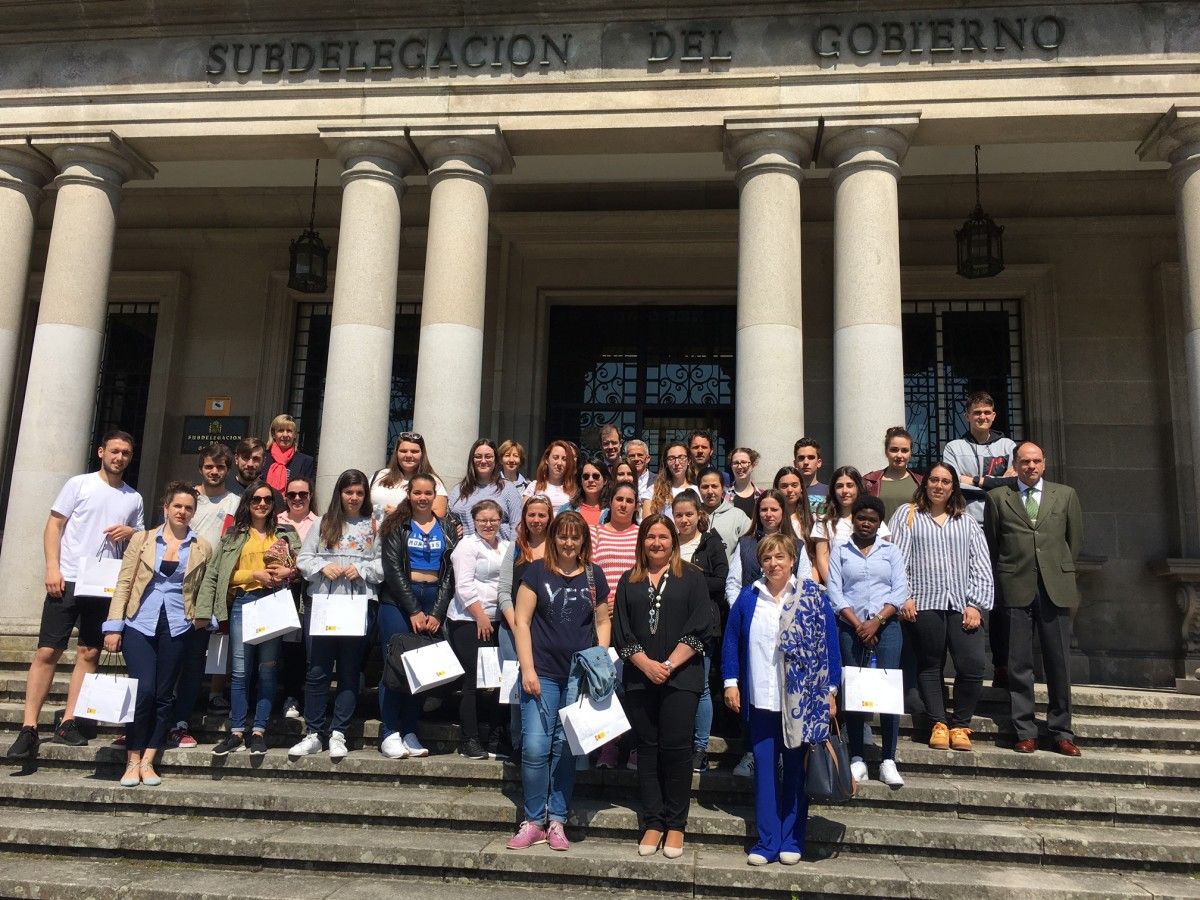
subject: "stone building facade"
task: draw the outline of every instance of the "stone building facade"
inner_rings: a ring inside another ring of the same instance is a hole
[[[1047,448],[1050,477],[1078,488],[1087,522],[1077,676],[1103,682],[1163,686],[1197,664],[1200,537],[1192,450],[1200,434],[1200,10],[1186,2],[916,3],[905,0],[672,4],[669,19],[652,3],[472,4],[292,3],[231,12],[225,5],[63,3],[47,0],[5,13],[0,35],[0,412],[6,506],[0,614],[8,630],[28,629],[40,609],[41,529],[57,487],[84,467],[100,426],[134,427],[141,440],[136,484],[149,503],[165,480],[195,472],[195,437],[262,432],[280,410],[298,416],[305,447],[319,451],[319,497],[345,467],[377,468],[400,429],[423,432],[436,468],[456,478],[476,436],[515,437],[532,449],[563,433],[588,445],[608,420],[659,442],[703,423],[722,431],[722,453],[745,444],[761,451],[760,482],[791,457],[792,441],[806,433],[822,441],[826,465],[880,466],[883,429],[907,420],[925,459],[960,431],[963,390],[985,386],[997,394],[1004,427]],[[969,281],[954,272],[954,232],[976,203],[972,147],[981,145],[983,205],[1005,228],[1003,273]],[[308,222],[316,159],[315,227],[334,250],[327,294],[290,291],[288,244]],[[228,415],[204,418],[213,397]]]

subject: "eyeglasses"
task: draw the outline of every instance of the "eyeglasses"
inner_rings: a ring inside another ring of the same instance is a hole
[[[251,498],[250,505],[262,505],[264,504],[269,505],[273,503],[273,496],[266,496],[256,495]]]
[[[687,455],[671,455],[666,457],[666,462],[679,462],[687,460]]]
[[[296,491],[292,492],[286,492],[285,497],[290,500],[304,500],[309,498],[310,493],[306,491]]]
[[[603,481],[603,476],[598,473],[586,473],[581,476],[581,481],[594,481],[592,480]]]
[[[423,436],[419,433],[411,431],[407,431],[405,432],[401,432],[398,436],[398,441],[421,443],[423,443]]]
[[[501,519],[488,519],[476,519],[475,522],[476,526],[497,526],[501,524]]]

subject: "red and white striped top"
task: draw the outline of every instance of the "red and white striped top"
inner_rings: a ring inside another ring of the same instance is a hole
[[[591,528],[592,552],[592,560],[603,572],[609,587],[609,604],[611,609],[615,600],[617,584],[621,576],[635,565],[637,544],[638,526],[634,524],[619,532],[610,529],[607,524]]]

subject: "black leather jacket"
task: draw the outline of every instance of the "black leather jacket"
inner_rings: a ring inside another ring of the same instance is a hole
[[[408,525],[391,530],[383,539],[382,552],[384,579],[380,592],[380,602],[398,607],[407,616],[415,615],[420,609],[410,579],[411,570],[407,543]],[[453,517],[447,516],[438,520],[444,536],[445,546],[439,567],[436,602],[431,615],[443,623],[455,591],[454,574],[450,556],[457,542],[457,522]]]

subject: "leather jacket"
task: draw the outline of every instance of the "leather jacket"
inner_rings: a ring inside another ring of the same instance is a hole
[[[383,536],[382,553],[384,580],[380,593],[380,602],[398,607],[407,616],[415,615],[421,609],[412,587],[410,563],[407,540],[410,526],[406,523],[401,527],[397,527]],[[457,520],[450,515],[438,519],[444,538],[445,545],[439,566],[435,606],[430,615],[443,623],[455,591],[454,575],[451,555],[457,543]]]

